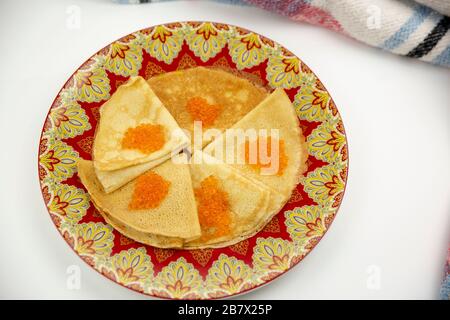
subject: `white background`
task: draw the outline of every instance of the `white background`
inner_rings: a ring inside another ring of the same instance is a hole
[[[174,2],[132,6],[115,4],[109,1],[2,1],[0,5],[0,138],[0,258],[0,298],[27,298],[98,299],[103,298],[148,299],[106,279],[90,268],[73,253],[58,233],[48,215],[40,193],[37,174],[37,155],[40,132],[48,109],[60,88],[76,68],[100,48],[118,38],[139,29],[156,24],[181,20],[211,20],[239,25],[262,34],[284,45],[304,60],[321,79],[333,96],[344,120],[349,142],[350,165],[348,185],[342,206],[330,230],[312,253],[299,265],[278,280],[241,298],[251,299],[372,298],[416,298],[433,299],[438,298],[449,240],[450,212],[450,70],[393,55],[367,46],[322,28],[292,22],[282,17],[253,8],[245,8],[217,3],[193,2]],[[80,265],[82,278],[80,290],[68,290],[66,269],[72,265]],[[67,8],[74,3],[81,8],[81,29],[67,29]],[[371,270],[380,270],[380,289],[369,286]]]

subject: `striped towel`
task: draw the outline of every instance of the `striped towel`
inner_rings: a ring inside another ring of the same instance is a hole
[[[443,282],[440,293],[440,298],[443,300],[450,300],[450,248],[449,246],[447,260],[446,265],[446,269]]]
[[[342,33],[373,46],[401,55],[443,66],[450,67],[450,20],[450,0],[313,0],[215,0],[224,3],[256,6],[285,16],[295,21],[311,23]],[[120,3],[136,3],[159,2],[165,0],[114,0]]]

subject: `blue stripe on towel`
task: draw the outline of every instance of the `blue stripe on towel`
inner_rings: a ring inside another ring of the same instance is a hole
[[[420,5],[415,6],[413,15],[403,24],[401,28],[382,44],[381,48],[388,50],[392,50],[394,49],[406,41],[409,37],[423,22],[433,11],[430,8]]]
[[[432,62],[439,65],[450,67],[450,46],[448,46],[444,51],[439,54]],[[450,284],[449,285],[450,287]]]

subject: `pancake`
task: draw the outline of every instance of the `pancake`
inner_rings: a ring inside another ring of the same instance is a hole
[[[302,173],[306,170],[307,150],[305,140],[299,127],[299,122],[295,110],[283,89],[277,89],[255,108],[217,139],[204,148],[205,152],[225,162],[249,178],[260,182],[274,191],[282,195],[284,199],[288,200]],[[270,142],[269,147],[274,142],[279,152],[274,152],[273,159],[273,167],[279,170],[268,170],[271,164],[266,168],[257,162],[249,163],[252,158],[247,158],[247,151],[252,150],[249,146],[258,144],[265,140]],[[249,134],[241,137],[241,142],[236,142],[235,136],[227,133],[234,133],[240,130],[246,133],[248,129],[253,129],[254,137]],[[271,129],[277,129],[277,136],[272,134]],[[260,129],[266,130],[266,135],[259,133]]]
[[[94,141],[93,152],[94,166],[99,171],[112,171],[143,163],[153,162],[156,166],[169,156],[173,150],[179,150],[189,144],[187,136],[181,132],[175,120],[166,109],[147,83],[142,77],[131,77],[128,82],[120,86],[110,99],[100,107],[100,119]],[[104,188],[110,190],[116,186],[107,184]]]
[[[171,72],[151,78],[148,82],[153,90],[177,121],[181,128],[188,130],[193,138],[193,117],[186,109],[187,101],[195,97],[204,97],[207,101],[222,106],[223,110],[212,126],[207,128],[219,129],[216,135],[236,122],[267,96],[265,89],[254,85],[249,81],[222,70],[198,67],[181,71]],[[169,158],[171,154],[167,154],[153,160],[116,170],[100,170],[96,163],[96,174],[104,189],[108,193],[117,189],[146,171],[156,166]],[[174,147],[173,154],[185,147],[186,143]],[[207,144],[213,137],[205,137],[202,146]]]
[[[188,164],[182,163],[176,164],[171,159],[135,179],[113,192],[109,193],[104,192],[99,181],[96,177],[93,162],[80,159],[78,163],[78,174],[83,184],[86,188],[92,199],[99,209],[109,215],[114,225],[120,223],[136,231],[147,234],[191,240],[199,237],[201,234]],[[181,156],[174,159],[180,162]]]
[[[109,193],[116,190],[130,181],[136,178],[145,172],[168,160],[171,156],[171,154],[166,154],[168,155],[163,156],[158,159],[140,164],[135,165],[120,169],[110,171],[106,171],[95,169],[95,172],[99,181],[100,181],[104,191],[107,193]],[[176,152],[181,151],[181,147],[174,149],[172,153]]]
[[[143,233],[123,224],[115,219],[110,215],[96,206],[98,211],[103,217],[106,221],[110,225],[119,232],[129,238],[141,243],[160,248],[182,248],[184,240],[180,238],[160,236],[148,233]]]
[[[306,168],[307,150],[295,110],[284,90],[278,89],[268,96],[265,90],[224,71],[200,67],[165,74],[149,79],[147,84],[141,77],[130,78],[129,82],[119,88],[109,101],[102,106],[101,117],[94,142],[93,161],[79,160],[78,173],[99,212],[116,230],[135,241],[161,248],[196,249],[226,247],[252,236],[261,230],[284,206]],[[172,133],[181,128],[193,134],[193,123],[198,114],[203,122],[203,129],[216,129],[217,136],[204,139],[188,164],[184,154],[176,155],[190,143],[186,136]],[[133,130],[147,124],[144,140],[150,137],[157,139],[161,132],[152,133],[155,127],[164,128],[164,143],[159,149],[149,152],[139,149],[139,144],[143,136],[133,136]],[[229,136],[227,129],[244,131],[251,129],[257,131],[235,144],[235,136]],[[263,162],[260,148],[263,144],[269,145],[270,163]],[[133,139],[127,140],[132,146],[137,144],[139,150],[130,150],[129,144],[123,144],[130,132]],[[247,163],[254,159],[256,150],[256,163]],[[275,170],[270,170],[275,160]]]
[[[193,139],[194,120],[202,120],[203,129],[218,129],[218,133],[232,126],[263,100],[268,94],[266,90],[253,84],[249,81],[222,70],[200,67],[166,73],[150,78],[148,82],[153,90],[178,123],[181,128],[188,131]],[[211,141],[213,137],[205,137],[202,146]],[[191,109],[191,101],[198,101]]]
[[[190,249],[212,247],[220,247],[236,243],[255,234],[264,226],[278,210],[282,200],[280,196],[272,193],[270,189],[259,183],[255,183],[241,174],[235,169],[212,157],[197,150],[194,155],[190,165],[193,188],[195,192],[200,223],[202,228],[202,237],[184,244],[184,248]],[[218,190],[225,195],[227,213],[217,212],[217,194],[214,190],[206,189],[207,194],[198,196],[199,190],[205,192],[204,182],[212,178],[216,180]],[[212,229],[217,228],[227,231],[216,235],[208,230],[208,224],[203,222],[202,215],[207,215],[207,219],[213,218],[217,225],[213,224]],[[229,219],[222,219],[220,214],[229,214]],[[202,213],[202,207],[205,212]]]

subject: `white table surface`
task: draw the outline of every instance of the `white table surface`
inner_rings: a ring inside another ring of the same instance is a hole
[[[326,236],[302,263],[273,283],[241,297],[247,299],[276,299],[349,298],[364,299],[437,298],[445,262],[450,227],[450,70],[385,53],[319,27],[295,23],[255,8],[245,8],[218,3],[192,2],[174,2],[145,5],[117,5],[109,1],[22,1],[1,0],[0,5],[0,130],[1,134],[0,175],[0,298],[115,299],[149,299],[144,296],[113,283],[92,270],[72,252],[56,230],[47,213],[39,188],[36,159],[40,132],[48,109],[59,89],[78,66],[101,47],[122,36],[142,28],[161,23],[183,20],[210,20],[236,24],[260,33],[284,45],[304,60],[317,74],[333,96],[344,120],[349,142],[350,167],[347,190],[340,211]],[[73,265],[79,266],[81,271],[81,288],[70,291],[67,286],[67,269]],[[67,9],[71,4],[80,7],[81,21],[79,29],[67,28]]]

